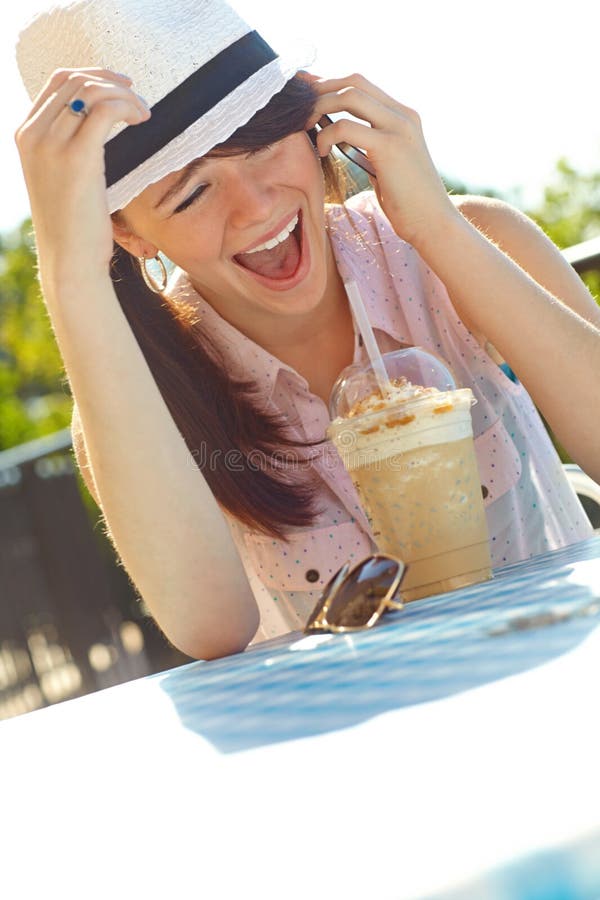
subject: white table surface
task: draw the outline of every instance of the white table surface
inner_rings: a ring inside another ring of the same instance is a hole
[[[371,631],[352,636],[305,637],[297,633],[260,645],[243,654],[210,663],[199,662],[0,723],[1,802],[0,811],[0,892],[7,900],[190,897],[225,898],[484,898],[488,900],[594,899],[600,896],[600,537],[500,571],[491,582],[412,604]]]

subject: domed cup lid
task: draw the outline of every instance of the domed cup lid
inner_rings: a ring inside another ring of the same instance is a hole
[[[447,365],[435,355],[418,347],[411,347],[382,354],[386,370],[391,382],[404,380],[415,386],[437,389],[441,392],[456,390],[456,382]],[[345,368],[336,381],[330,395],[329,408],[331,419],[346,418],[356,403],[373,394],[380,394],[379,385],[371,365],[354,365]]]

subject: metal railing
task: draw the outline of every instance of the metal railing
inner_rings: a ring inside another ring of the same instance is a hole
[[[171,646],[145,611],[110,542],[82,499],[80,483],[72,453],[71,434],[69,428],[0,453],[0,719],[5,718],[181,664],[189,659]]]
[[[565,258],[580,275],[590,271],[600,271],[600,237],[596,237],[565,249],[562,252]]]

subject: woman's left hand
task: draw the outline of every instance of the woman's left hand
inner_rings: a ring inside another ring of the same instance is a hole
[[[355,74],[346,78],[325,80],[303,72],[320,95],[306,128],[313,127],[323,115],[345,111],[362,120],[365,124],[346,119],[340,119],[320,130],[317,139],[318,150],[321,156],[327,155],[334,144],[344,141],[365,150],[375,169],[376,177],[372,182],[380,203],[397,234],[418,249],[422,240],[431,239],[433,229],[442,233],[446,222],[455,219],[458,214],[433,164],[424,138],[419,115],[413,110],[392,98],[361,75]]]

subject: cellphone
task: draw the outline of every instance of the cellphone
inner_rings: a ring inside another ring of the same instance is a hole
[[[376,177],[375,169],[365,153],[361,150],[346,142],[342,141],[335,145],[343,155],[371,176]],[[330,116],[325,114],[320,119],[317,124],[322,129],[334,121]]]

